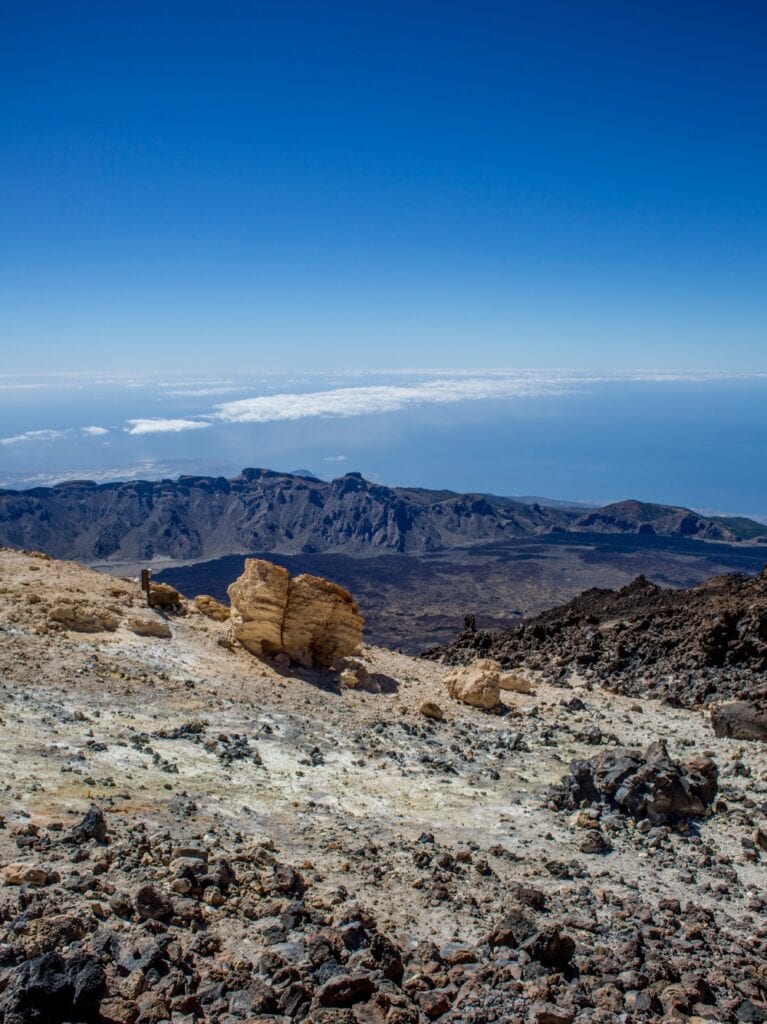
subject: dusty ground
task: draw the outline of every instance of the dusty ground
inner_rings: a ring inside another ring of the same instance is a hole
[[[228,852],[272,842],[282,860],[301,867],[311,899],[332,905],[341,890],[373,910],[378,927],[408,951],[424,940],[480,945],[518,883],[539,889],[581,951],[612,940],[616,905],[647,907],[651,916],[668,901],[695,902],[730,939],[764,950],[765,862],[753,838],[767,811],[767,758],[763,745],[714,738],[706,715],[588,689],[585,683],[567,688],[540,685],[532,696],[505,693],[502,713],[485,713],[450,700],[444,690],[445,667],[369,646],[363,654],[381,692],[340,690],[332,673],[283,671],[225,643],[226,626],[196,615],[168,617],[171,638],[138,636],[126,625],[131,614],[161,616],[143,609],[139,588],[66,564],[7,550],[0,553],[0,809],[7,827],[0,832],[0,866],[19,860],[56,868],[43,850],[18,845],[19,828],[29,824],[53,835],[72,827],[94,803],[103,810],[116,838],[143,824],[149,833]],[[632,821],[619,818],[604,823],[613,851],[597,856],[579,852],[585,831],[547,805],[547,787],[561,778],[570,761],[616,743],[643,747],[662,736],[677,760],[708,751],[720,769],[717,811],[679,834],[665,828],[642,835]],[[256,955],[271,920],[244,920],[229,908],[206,907],[208,925],[241,954]],[[51,625],[50,609],[73,599],[112,610],[116,628],[87,634]],[[168,864],[151,856],[143,867],[156,885],[169,878]],[[739,999],[759,997],[750,991],[737,993],[714,1020],[732,1020]],[[429,721],[418,710],[427,699],[444,708],[445,721]],[[131,873],[115,866],[114,884],[130,889]],[[482,1011],[466,1020],[518,1019]],[[101,897],[93,896],[97,916],[110,914]],[[586,705],[575,712],[565,705],[575,695]]]

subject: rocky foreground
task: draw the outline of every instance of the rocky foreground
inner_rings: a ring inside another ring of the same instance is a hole
[[[232,639],[231,624],[215,606],[185,601],[167,611],[148,609],[137,585],[22,552],[0,551],[0,767],[4,784],[0,838],[0,1022],[57,1021],[188,1024],[283,1021],[413,1024],[424,1022],[755,1021],[767,1019],[767,758],[763,744],[715,736],[707,712],[604,692],[583,671],[552,682],[528,666],[519,675],[528,685],[500,679],[500,703],[484,711],[451,696],[462,691],[449,667],[365,646],[352,689],[329,670],[291,667],[284,656],[258,658]]]

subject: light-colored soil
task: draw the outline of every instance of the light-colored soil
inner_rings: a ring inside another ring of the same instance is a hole
[[[214,836],[272,840],[287,861],[310,864],[306,876],[318,893],[330,893],[341,885],[377,912],[378,922],[407,945],[422,939],[479,941],[509,882],[532,882],[553,898],[575,891],[583,880],[558,878],[543,867],[549,862],[579,862],[591,887],[638,895],[654,906],[660,899],[693,897],[735,927],[766,888],[764,861],[745,858],[742,840],[751,837],[767,793],[767,759],[763,746],[715,738],[703,714],[591,691],[576,681],[570,690],[541,685],[533,695],[503,693],[504,714],[484,713],[450,700],[442,682],[448,669],[378,648],[365,648],[364,658],[381,692],[340,690],[332,673],[282,671],[225,642],[227,626],[194,614],[168,617],[171,639],[136,636],[127,625],[132,614],[151,615],[135,582],[115,580],[75,565],[4,549],[0,554],[0,767],[3,788],[0,809],[7,823],[72,824],[95,802],[116,825],[145,820],[150,832],[169,830],[175,837]],[[590,756],[600,749],[578,738],[597,725],[605,743],[642,746],[662,737],[677,760],[709,750],[720,768],[720,795],[728,806],[700,822],[698,837],[668,835],[653,846],[625,821],[610,836],[614,851],[598,858],[578,852],[584,831],[546,805],[546,787],[563,776],[571,759]],[[439,846],[490,860],[491,875],[468,871],[450,900],[436,900],[427,875],[414,864],[420,834],[433,833]],[[65,599],[108,610],[119,620],[114,630],[84,633],[51,625],[50,609]],[[445,710],[445,722],[431,722],[418,712],[423,701],[435,701]],[[18,858],[9,829],[0,833],[0,863]],[[563,703],[577,694],[586,710],[571,712]],[[590,920],[582,920],[573,933],[588,941]],[[194,730],[176,739],[162,737],[184,725]],[[510,855],[487,854],[499,845]]]

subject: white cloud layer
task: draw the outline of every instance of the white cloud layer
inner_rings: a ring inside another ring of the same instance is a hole
[[[437,379],[406,385],[374,385],[301,393],[284,393],[228,402],[217,405],[211,418],[216,422],[231,423],[259,423],[317,417],[345,418],[359,415],[391,412],[422,404],[443,404],[465,401],[503,399],[560,392],[571,389],[577,383],[571,378],[550,375],[543,377],[511,376]]]
[[[65,436],[65,432],[57,430],[34,430],[7,437],[0,438],[0,444],[5,445],[12,445],[20,443],[35,441],[50,441],[57,440]]]
[[[197,418],[152,418],[128,420],[128,433],[136,435],[201,429],[217,424],[258,423],[298,420],[311,417],[346,418],[361,415],[392,412],[419,405],[524,397],[570,390],[577,384],[573,376],[549,374],[492,374],[485,376],[459,376],[417,381],[411,384],[366,385],[309,392],[285,392],[226,402],[216,405],[211,413]],[[577,377],[578,384],[592,382],[593,378]]]
[[[204,428],[211,426],[210,422],[200,420],[148,418],[149,419],[131,419],[127,421],[129,425],[126,432],[133,435],[141,435],[155,433],[176,433],[188,430]]]
[[[251,389],[246,386],[230,386],[203,387],[195,388],[175,388],[166,390],[165,394],[171,397],[206,397],[225,394],[242,393]]]
[[[370,373],[364,383],[340,386],[352,381],[361,371],[314,375],[314,380],[325,383],[310,391],[300,391],[313,375],[281,380],[282,391],[222,402],[209,406],[209,411],[178,417],[143,417],[127,419],[124,431],[130,435],[177,433],[227,424],[257,424],[313,418],[342,418],[395,412],[419,406],[482,401],[501,401],[574,392],[605,384],[638,383],[703,383],[726,379],[761,379],[766,375],[756,374],[667,373],[650,370],[626,372],[588,372],[568,370],[463,370],[433,371],[398,371]],[[205,381],[182,378],[175,382],[161,380],[159,387],[178,398],[222,395],[236,386],[229,378],[216,378]],[[101,437],[111,432],[105,427],[90,425],[62,430],[35,430],[0,438],[0,445],[12,445],[32,441],[51,441],[66,437]],[[121,379],[124,388],[141,387],[138,379]],[[4,381],[0,374],[0,382],[12,386],[27,386],[27,382]],[[241,386],[247,388],[260,386],[252,381]],[[268,383],[261,379],[260,388]]]
[[[413,375],[414,379],[406,383],[365,384],[349,387],[331,387],[307,392],[287,391],[219,403],[211,411],[192,418],[149,418],[128,420],[127,433],[137,435],[202,429],[219,424],[245,424],[300,420],[313,417],[340,418],[394,412],[421,405],[439,405],[459,402],[503,400],[568,393],[599,384],[629,382],[704,382],[723,377],[715,374],[677,374],[652,371],[636,371],[628,373],[591,373],[579,371],[460,371],[434,371]],[[217,387],[187,391],[186,395],[216,394]]]
[[[108,434],[109,429],[96,425],[79,428],[79,431],[70,428],[62,430],[48,429],[32,430],[6,437],[0,438],[0,445],[13,445],[28,442],[40,441],[45,442],[55,441],[75,436],[79,433],[86,436],[96,437]]]

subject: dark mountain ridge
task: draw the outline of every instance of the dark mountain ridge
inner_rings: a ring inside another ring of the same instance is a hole
[[[0,491],[0,545],[40,550],[53,556],[103,562],[199,559],[255,550],[294,553],[343,551],[349,554],[387,552],[418,554],[463,548],[486,542],[563,532],[628,533],[731,542],[766,540],[767,529],[749,520],[713,519],[683,508],[628,501],[588,510],[559,508],[490,495],[386,486],[365,480],[359,473],[350,473],[329,482],[265,469],[246,469],[236,477],[181,476],[177,480],[135,481],[99,484],[85,480],[72,480],[50,487]]]

